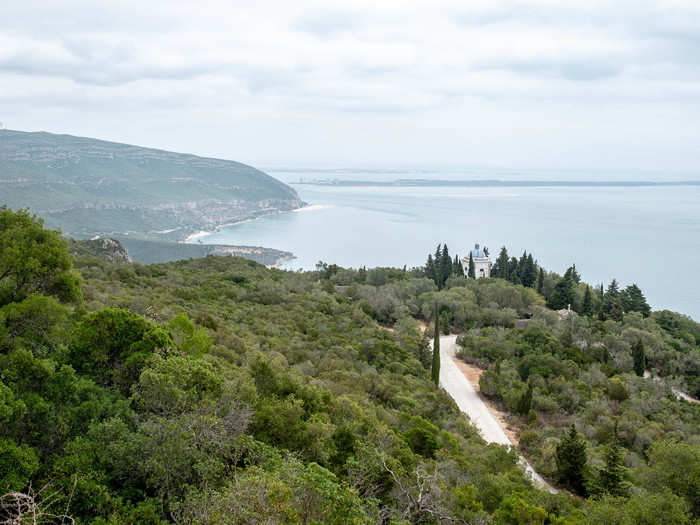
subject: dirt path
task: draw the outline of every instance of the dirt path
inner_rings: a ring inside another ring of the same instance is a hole
[[[456,335],[440,336],[440,355],[441,359],[440,376],[440,384],[456,402],[461,411],[467,414],[486,441],[517,448],[517,441],[511,441],[506,431],[507,425],[503,424],[482,399],[474,388],[464,372],[458,365],[458,361],[455,357],[456,349]],[[521,456],[520,462],[526,472],[537,486],[553,493],[558,492],[552,487],[538,474],[534,470],[528,462]],[[474,370],[467,371],[473,378],[476,374]]]

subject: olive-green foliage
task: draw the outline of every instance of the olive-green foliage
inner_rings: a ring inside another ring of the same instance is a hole
[[[537,469],[552,477],[556,472],[556,448],[566,427],[575,419],[592,459],[599,462],[614,433],[613,415],[618,415],[620,442],[630,467],[631,499],[613,501],[631,520],[648,507],[636,495],[644,490],[680,523],[697,516],[697,476],[672,478],[697,466],[697,416],[691,404],[677,401],[667,383],[633,376],[631,345],[641,337],[649,365],[659,376],[676,375],[688,384],[697,361],[697,327],[674,314],[627,314],[622,321],[570,318],[562,324],[533,289],[494,279],[469,280],[459,275],[449,277],[442,290],[416,272],[392,269],[351,271],[322,265],[318,272],[299,273],[271,270],[241,258],[215,257],[160,265],[112,264],[93,257],[75,261],[82,276],[83,306],[71,308],[36,292],[0,307],[0,460],[4,484],[20,490],[51,483],[56,506],[85,523],[319,523],[434,522],[515,523],[576,523],[607,515],[613,500],[577,502],[565,494],[554,496],[534,489],[517,465],[517,454],[497,445],[486,445],[447,395],[430,382],[427,340],[414,319],[438,319],[445,330],[469,330],[460,340],[466,357],[487,367],[493,396],[513,411],[531,386],[530,432],[522,436],[523,447],[534,457]],[[527,331],[513,328],[519,313],[534,313]],[[610,386],[621,383],[630,397],[613,394]],[[658,449],[652,442],[674,438]],[[437,298],[442,306],[438,316],[433,310]],[[394,325],[393,333],[376,322]]]
[[[174,345],[169,332],[142,317],[127,310],[116,308],[107,308],[89,314],[76,326],[75,337],[69,349],[69,361],[77,371],[88,375],[98,383],[107,386],[118,386],[126,395],[131,385],[137,380],[142,369],[155,350],[166,350]]]
[[[71,258],[67,250],[68,242],[59,236],[59,232],[43,229],[43,220],[31,215],[25,210],[14,211],[0,207],[0,306],[11,302],[20,301],[32,293],[41,293],[55,296],[65,301],[75,301],[79,299],[80,293],[77,276],[71,271],[72,265]]]

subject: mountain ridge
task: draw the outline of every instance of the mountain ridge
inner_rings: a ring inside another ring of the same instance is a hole
[[[182,240],[195,231],[212,229],[220,224],[254,218],[264,214],[295,209],[303,205],[294,189],[254,167],[237,162],[64,134],[0,130],[0,181],[3,187],[0,203],[12,208],[27,207],[45,219],[48,226],[62,228],[66,234],[79,238],[88,238],[97,235],[133,235],[139,238],[163,240]]]

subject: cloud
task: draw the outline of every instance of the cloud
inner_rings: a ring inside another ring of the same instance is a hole
[[[700,161],[700,153],[690,140],[700,132],[697,116],[700,95],[700,5],[676,0],[563,3],[552,0],[494,0],[414,2],[403,0],[340,2],[318,0],[301,4],[265,0],[237,5],[221,0],[194,3],[184,0],[103,0],[28,0],[7,3],[0,18],[0,117],[16,128],[35,127],[118,139],[223,156],[242,151],[250,161],[283,155],[289,158],[322,156],[341,159],[350,151],[371,156],[377,162],[394,162],[396,158],[488,162],[508,151],[513,162],[527,162],[536,137],[549,150],[572,153],[572,141],[603,142],[607,133],[617,149],[627,147],[617,139],[644,129],[649,152],[662,141],[678,139],[673,159],[660,150],[657,165],[692,165]],[[479,135],[479,150],[466,150],[459,145]],[[590,162],[589,147],[584,155],[571,157],[572,164]],[[631,144],[625,158],[634,158]]]

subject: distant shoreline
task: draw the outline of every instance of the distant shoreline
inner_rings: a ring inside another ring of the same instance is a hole
[[[388,187],[656,187],[679,186],[700,186],[700,180],[672,181],[584,181],[558,181],[535,180],[513,181],[491,179],[479,180],[442,180],[420,179],[399,179],[392,181],[375,181],[328,179],[315,179],[317,180],[289,182],[290,184],[297,185],[356,187],[357,186]]]
[[[319,209],[323,208],[323,205],[315,205],[305,203],[303,206],[289,210],[277,210],[237,221],[220,224],[209,230],[201,230],[187,236],[182,240],[177,242],[188,244],[192,244],[194,240],[209,236],[220,231],[223,228],[244,224],[268,216],[291,212],[297,212],[301,211]]]

